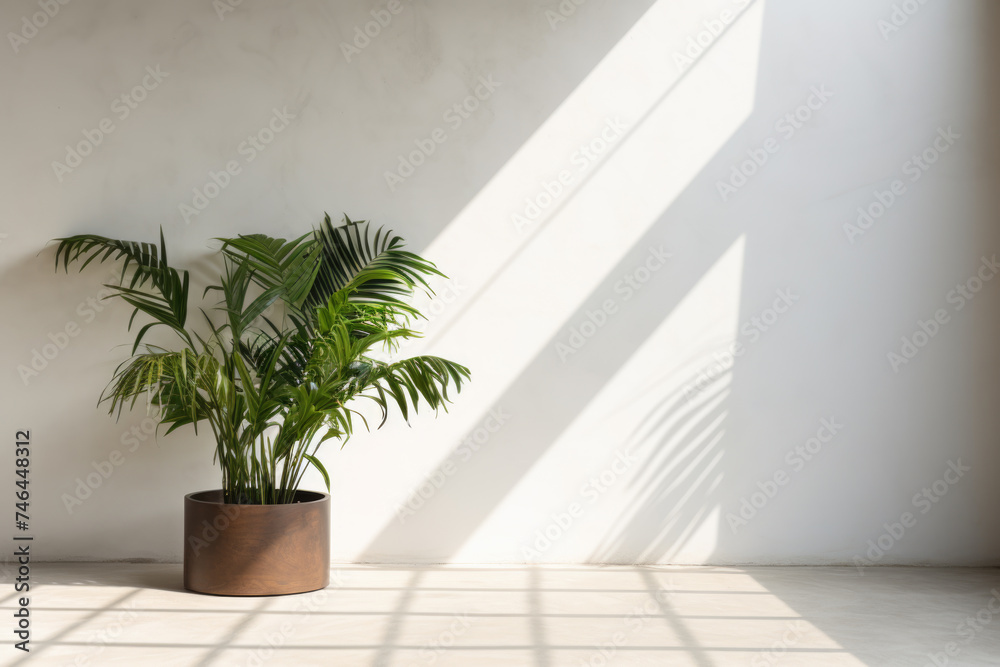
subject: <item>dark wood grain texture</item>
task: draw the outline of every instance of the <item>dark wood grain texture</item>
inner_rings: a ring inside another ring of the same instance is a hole
[[[185,498],[184,588],[195,592],[231,596],[261,596],[300,593],[322,589],[329,585],[330,533],[330,495],[316,492],[297,491],[295,503],[276,505],[239,505],[222,503],[222,490],[189,493]]]

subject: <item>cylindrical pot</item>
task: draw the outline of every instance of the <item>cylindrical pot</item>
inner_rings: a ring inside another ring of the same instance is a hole
[[[185,539],[184,546],[184,588],[195,592],[231,596],[257,596],[302,593],[321,589],[329,586],[330,537],[330,495],[318,492],[297,491],[294,503],[271,505],[224,504],[221,489],[187,494],[184,500]]]

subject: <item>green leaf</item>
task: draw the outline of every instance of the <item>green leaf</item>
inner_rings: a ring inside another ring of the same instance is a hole
[[[330,477],[326,469],[319,459],[312,455],[308,454],[303,454],[303,458],[307,460],[311,464],[320,472],[324,480],[328,492],[331,492],[331,484]]]
[[[216,444],[212,459],[222,468],[224,496],[234,502],[289,502],[307,467],[316,466],[330,491],[330,475],[316,455],[321,444],[335,439],[346,445],[358,420],[366,429],[370,426],[357,401],[373,401],[385,424],[391,401],[406,420],[423,407],[446,410],[452,392],[458,392],[471,375],[465,366],[436,357],[422,356],[386,364],[368,355],[381,348],[395,349],[400,341],[421,335],[409,323],[421,314],[408,303],[414,289],[430,290],[426,278],[441,274],[433,264],[404,249],[401,237],[345,216],[345,224],[335,228],[327,214],[319,228],[292,241],[256,234],[221,240],[225,268],[217,284],[207,286],[204,293],[219,292],[217,324],[205,310],[197,330],[188,328],[189,273],[169,266],[163,229],[157,243],[122,241],[90,234],[59,239],[55,268],[115,261],[122,265],[121,275],[107,286],[112,295],[132,307],[128,330],[136,325],[131,357],[118,366],[99,401],[118,417],[142,398],[169,434],[183,426],[210,427]],[[184,342],[176,351],[147,342],[148,333],[159,325],[174,329]],[[279,314],[269,318],[264,313],[275,303]]]

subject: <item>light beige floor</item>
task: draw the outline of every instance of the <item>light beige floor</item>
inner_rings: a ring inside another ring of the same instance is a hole
[[[627,665],[748,665],[752,667],[848,665],[933,665],[931,654],[943,665],[1000,665],[1000,569],[867,569],[862,576],[853,568],[381,567],[349,566],[334,571],[330,589],[307,595],[265,598],[227,598],[196,595],[181,590],[179,565],[121,564],[35,564],[31,596],[32,650],[26,661],[13,647],[10,631],[4,630],[3,663],[76,667],[169,665],[259,667],[263,665],[436,666],[521,665],[536,667]],[[8,628],[15,602],[9,580],[0,598]]]

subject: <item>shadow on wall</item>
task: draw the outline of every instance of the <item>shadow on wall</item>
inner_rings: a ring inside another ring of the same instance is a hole
[[[417,552],[444,562],[455,556],[476,531],[643,346],[659,342],[658,330],[732,249],[741,247],[740,299],[727,339],[712,339],[670,367],[652,370],[632,398],[655,404],[616,444],[641,459],[627,480],[626,502],[592,553],[591,562],[850,563],[865,550],[864,533],[877,540],[883,523],[912,508],[911,496],[960,456],[996,468],[996,376],[982,370],[997,367],[998,291],[962,312],[946,299],[953,284],[971,277],[1000,240],[993,223],[997,136],[989,111],[995,110],[996,82],[983,51],[990,40],[969,41],[956,23],[996,32],[998,9],[983,2],[961,7],[927,6],[905,20],[891,17],[892,7],[861,2],[824,6],[769,0],[766,5],[754,112],[563,325],[583,321],[620,278],[642,263],[651,245],[685,246],[686,261],[653,276],[627,313],[612,319],[566,365],[552,351],[562,337],[553,337],[496,403],[517,416],[405,523],[389,522],[361,557],[375,562]],[[999,552],[995,531],[985,532],[1000,498],[982,477],[931,520],[954,527],[953,541],[942,543],[930,530],[901,545],[880,562],[983,563]],[[913,356],[902,340],[943,307],[950,316],[931,343]],[[765,150],[756,170],[741,166]],[[955,72],[975,72],[979,80],[966,80]]]
[[[815,314],[822,328],[850,315],[851,303],[866,302],[891,314],[891,321],[875,328],[885,347],[882,356],[861,355],[863,338],[873,333],[863,318],[842,332],[841,357],[825,361],[789,341],[760,362],[772,364],[789,355],[802,372],[840,386],[857,378],[858,395],[852,400],[821,393],[818,404],[841,417],[853,439],[847,452],[831,443],[773,501],[803,507],[786,513],[787,521],[762,525],[757,540],[788,543],[782,532],[808,533],[819,550],[853,566],[834,573],[844,591],[863,583],[871,609],[878,609],[890,577],[904,577],[903,570],[872,576],[872,567],[894,563],[996,565],[1000,560],[996,509],[999,501],[995,479],[1000,468],[997,399],[1000,394],[1000,290],[991,275],[1000,246],[997,183],[1000,172],[1000,134],[995,121],[1000,105],[999,4],[985,1],[956,6],[926,4],[910,14],[880,6],[867,32],[878,29],[878,38],[858,55],[865,57],[884,49],[896,72],[909,70],[912,80],[903,79],[884,120],[870,124],[892,138],[898,118],[915,118],[902,137],[898,161],[864,170],[853,193],[839,197],[848,216],[837,223],[858,223],[838,240],[845,252],[823,263],[814,258],[817,273],[836,282],[821,293],[829,314]],[[818,582],[814,590],[792,590],[781,571],[752,573],[756,581],[848,653],[870,665],[902,661],[912,664],[981,663],[995,636],[981,624],[995,589],[981,581],[973,589],[982,603],[958,610],[936,601],[954,591],[971,589],[952,571],[921,589],[913,613],[929,617],[931,654],[913,644],[872,649],[891,633],[891,621],[877,614],[848,632],[836,622],[844,610],[814,608],[812,600],[832,597]],[[772,251],[773,236],[748,237],[746,283],[751,288],[779,259]],[[783,403],[805,385],[762,384],[762,375],[736,366],[733,395],[766,391]],[[790,624],[787,632],[771,637],[771,650],[760,652],[760,664],[775,664],[785,652],[794,652],[801,637]],[[823,501],[848,508],[845,525],[817,524],[807,509]],[[721,523],[718,555],[724,560],[747,542]],[[883,215],[873,203],[897,181],[906,184]],[[795,11],[795,3],[771,0],[772,31],[780,10]],[[768,52],[765,33],[763,65],[787,61],[788,53]],[[962,26],[942,39],[934,31],[941,25]],[[863,502],[866,486],[870,497],[889,496],[880,504]],[[921,288],[924,298],[906,298],[907,287]],[[914,109],[914,93],[933,102]],[[863,373],[868,364],[881,366],[881,374]],[[961,135],[954,144],[938,139],[949,134]],[[870,224],[862,216],[859,205],[872,215]],[[876,415],[889,422],[881,430]],[[869,133],[858,140],[878,140]]]
[[[16,326],[26,342],[11,352],[10,370],[25,362],[33,346],[42,347],[51,328],[77,316],[73,306],[98,295],[105,269],[89,267],[82,277],[52,274],[51,245],[37,257],[33,251],[54,236],[90,231],[123,238],[154,239],[157,223],[164,223],[167,241],[180,263],[195,267],[193,279],[213,274],[204,246],[208,237],[230,233],[226,226],[248,218],[221,201],[189,228],[180,222],[176,204],[191,195],[185,180],[204,169],[218,170],[218,158],[236,150],[227,144],[250,115],[245,109],[227,118],[234,96],[213,80],[251,81],[269,94],[280,90],[293,100],[314,95],[340,101],[368,95],[374,100],[342,112],[375,116],[360,124],[366,133],[389,127],[407,137],[398,144],[375,136],[371,144],[387,150],[365,150],[357,167],[385,193],[382,172],[421,124],[420,113],[427,111],[430,125],[441,122],[439,106],[452,102],[457,78],[496,64],[480,54],[505,53],[504,38],[522,44],[528,56],[512,70],[532,99],[514,112],[494,120],[503,149],[476,154],[476,169],[458,182],[436,188],[433,205],[424,213],[431,224],[414,225],[411,245],[417,251],[453,217],[565,99],[654,1],[631,0],[592,7],[606,20],[571,15],[553,31],[540,3],[523,1],[499,9],[481,1],[438,11],[415,3],[397,19],[398,25],[352,62],[346,63],[339,44],[350,39],[355,19],[367,16],[374,3],[358,2],[332,10],[323,3],[292,2],[231,12],[220,21],[213,8],[195,3],[150,6],[80,30],[76,40],[108,44],[57,70],[37,67],[42,52],[56,58],[72,39],[57,39],[59,30],[74,34],[69,17],[49,29],[12,68],[21,78],[39,77],[53,89],[75,90],[58,77],[86,79],[90,72],[113,70],[108,63],[159,59],[174,78],[129,124],[130,137],[108,143],[70,182],[75,186],[89,178],[106,198],[88,209],[83,195],[71,193],[69,207],[77,207],[78,219],[58,229],[41,226],[24,231],[33,252],[4,265],[0,281],[32,286],[23,300],[43,293],[51,308],[24,308]],[[128,525],[129,503],[115,502],[115,494],[142,495],[145,504],[154,489],[169,503],[175,497],[159,462],[129,464],[129,476],[118,475],[71,517],[58,499],[91,471],[88,462],[104,460],[123,432],[143,417],[138,410],[117,425],[93,407],[93,393],[99,392],[124,352],[113,343],[128,340],[123,329],[129,310],[121,304],[111,304],[43,374],[18,392],[11,412],[31,415],[43,397],[64,405],[63,420],[44,435],[53,442],[74,442],[73,459],[52,467],[52,513],[60,520],[58,548],[79,558],[81,544],[100,544],[113,551],[128,549],[161,558],[176,550],[175,539],[146,546]],[[208,467],[212,448],[189,432],[174,434],[168,444],[193,488],[207,488],[218,475]],[[233,184],[229,199],[236,200],[245,186],[250,206],[262,205],[250,219],[265,219],[274,187],[252,189],[252,175]],[[324,200],[351,201],[351,181],[322,170],[324,181],[305,200],[322,191]],[[324,135],[314,140],[327,163],[333,146],[351,131],[331,132],[329,117],[322,119]],[[204,130],[212,138],[165,182],[161,170],[175,171],[183,149]],[[253,164],[258,172],[286,161],[304,173],[310,170],[274,149]],[[156,145],[150,137],[166,137],[171,151],[148,150],[140,159],[127,157],[132,146]],[[179,514],[150,529],[160,536],[177,534]],[[440,74],[433,86],[412,71],[421,65]],[[466,53],[470,31],[482,31],[487,42]],[[67,111],[58,121],[71,126],[93,120]],[[440,164],[422,169],[421,178],[441,177]],[[102,89],[86,92],[89,101],[104,104]],[[419,97],[429,107],[408,107],[402,101]],[[543,69],[531,63],[542,52],[550,65]],[[89,438],[79,439],[80,424],[92,424]],[[452,57],[456,51],[463,55],[442,67],[441,54]],[[289,235],[283,221],[269,232]],[[32,146],[34,154],[49,153],[49,145]],[[301,128],[292,128],[285,137],[292,143]],[[427,45],[429,25],[439,31]],[[59,372],[76,380],[59,383]],[[330,182],[347,184],[331,193]],[[586,48],[580,48],[579,31],[585,35]],[[299,173],[305,183],[317,176]],[[90,388],[81,402],[80,387]],[[104,218],[87,212],[96,207]],[[107,557],[110,551],[86,555]]]
[[[631,505],[592,556],[597,563],[634,555],[639,562],[670,562],[711,514],[716,543],[707,562],[849,564],[869,551],[862,534],[876,540],[906,510],[936,527],[873,555],[870,563],[992,564],[1000,550],[993,525],[998,498],[989,476],[972,478],[964,495],[923,518],[911,498],[961,457],[994,471],[1000,461],[995,442],[998,387],[996,341],[1000,328],[1000,292],[985,291],[975,302],[954,296],[953,286],[971,279],[1000,245],[995,221],[998,133],[992,119],[999,91],[991,35],[1000,27],[996,4],[974,2],[963,8],[926,7],[917,15],[895,15],[893,8],[853,3],[822,7],[783,0],[767,1],[755,113],[691,187],[685,197],[713,188],[733,211],[723,224],[746,233],[735,365],[730,345],[701,371],[714,370],[728,390],[717,408],[703,395],[704,410],[689,408],[677,393],[668,393],[642,426],[672,425],[650,450],[630,489]],[[770,132],[778,147],[758,173],[740,163],[764,146]],[[980,27],[980,39],[971,40],[960,30],[940,36],[934,32],[949,23]],[[919,331],[942,310],[947,312],[925,347]],[[954,542],[947,545],[932,533],[955,525]],[[807,98],[815,90],[828,90],[830,104]],[[735,164],[747,175],[745,187],[733,176]],[[799,125],[780,122],[786,113],[798,114]],[[941,39],[944,51],[926,46]],[[720,191],[719,181],[738,187]],[[788,94],[798,86],[801,100]]]
[[[619,422],[606,451],[628,450],[640,460],[617,489],[623,499],[589,546],[592,562],[713,562],[795,560],[847,563],[864,547],[859,532],[877,539],[883,523],[907,508],[915,486],[932,481],[951,456],[997,465],[994,377],[997,291],[986,291],[962,311],[944,299],[952,285],[973,275],[985,248],[1000,247],[992,220],[998,144],[990,112],[996,110],[996,82],[987,70],[989,38],[969,41],[966,24],[988,32],[997,26],[995,2],[926,5],[885,33],[878,21],[893,20],[891,4],[858,0],[828,5],[767,0],[765,8],[753,110],[718,145],[676,196],[669,197],[579,304],[495,402],[516,417],[405,525],[392,518],[361,556],[365,560],[450,560],[574,426],[599,411],[605,391],[628,369],[638,380],[616,395],[618,404],[642,405],[642,415]],[[451,221],[534,135],[657,2],[640,0],[588,7],[608,18],[583,49],[569,26],[555,31],[547,54],[559,75],[536,66],[533,51],[511,71],[546,86],[518,114],[496,115],[491,145],[475,154],[475,168],[452,188],[436,183],[428,220]],[[352,70],[340,66],[335,22],[320,25],[281,46],[316,40],[336,63],[281,49],[274,66],[253,75],[266,86],[290,80],[298,87],[332,72],[316,95],[380,80],[390,96],[419,62],[368,51]],[[936,545],[916,532],[890,554],[887,562],[923,553],[943,562],[998,550],[985,508],[1000,505],[995,486],[976,477],[928,520],[954,525],[953,538]],[[622,311],[567,359],[555,351],[573,325],[583,321],[661,245],[677,256],[654,274]],[[536,3],[524,2],[504,17],[506,31],[467,18],[481,7],[465,4],[443,22],[445,56],[464,46],[462,27],[529,43],[548,28]],[[731,285],[736,306],[680,342],[664,335],[679,312],[732,265],[742,267]],[[72,305],[93,292],[92,284],[51,275],[45,258],[7,266],[3,281],[24,280]],[[941,307],[952,319],[919,353],[893,369],[886,357]],[[133,544],[117,522],[104,517],[100,524],[66,521],[65,543]],[[643,109],[612,153],[633,153],[678,93],[672,85],[649,112]],[[913,181],[904,161],[925,150],[952,124],[962,137]],[[180,70],[199,62],[219,25],[210,11],[202,32],[174,53]],[[600,179],[619,167],[610,155],[559,209],[601,190]],[[26,403],[51,390],[51,400],[78,404],[77,386],[49,383],[19,394]],[[731,36],[726,32],[691,65],[677,83],[690,91],[695,78],[720,67],[703,61]],[[113,356],[77,360],[89,386],[100,387]],[[262,11],[226,17],[229,34],[279,19]],[[390,112],[404,118],[423,110],[438,123],[438,99],[429,93],[430,110],[381,106],[368,131]],[[119,341],[122,310],[87,333],[93,346],[108,327]],[[43,338],[53,317],[41,311],[20,323]],[[787,454],[815,437],[830,440],[834,443],[806,457]],[[418,251],[445,230],[434,222],[410,240]],[[402,19],[419,35],[430,19],[417,6]],[[672,146],[650,167],[666,174],[678,167]],[[70,439],[87,402],[52,437]],[[164,26],[185,22],[184,12],[161,5]],[[94,438],[80,460],[106,456],[106,445]],[[762,484],[776,493],[741,515]],[[667,364],[649,362],[653,351],[677,347]],[[363,166],[380,174],[394,147]],[[420,39],[389,43],[385,50],[425,47]],[[153,111],[200,114],[210,109],[191,106]],[[141,193],[122,202],[121,216],[143,201]],[[659,203],[658,193],[647,187],[633,198]],[[260,64],[237,59],[225,75]],[[746,348],[734,365],[730,358],[735,342]],[[75,470],[52,484],[71,488]],[[419,188],[415,177],[410,194],[419,209]],[[443,177],[430,166],[418,178]],[[527,246],[550,230],[538,227]]]
[[[405,522],[390,521],[360,557],[365,561],[395,560],[403,558],[445,562],[454,557],[486,519],[591,404],[610,381],[703,277],[739,240],[741,233],[737,228],[719,229],[695,239],[683,224],[694,211],[680,199],[677,205],[661,213],[563,324],[583,321],[622,282],[622,278],[649,264],[652,249],[686,243],[694,248],[680,268],[646,271],[641,288],[630,292],[630,316],[610,317],[598,335],[589,340],[569,358],[554,352],[564,336],[562,332],[549,340],[495,403],[517,418],[504,425],[502,431],[491,436],[489,447],[478,452]],[[687,455],[692,466],[689,473],[700,478],[698,485],[716,486],[719,474],[717,450],[722,427],[724,390],[715,385],[694,401],[676,391],[698,381],[696,359],[685,359],[676,370],[665,369],[662,383],[640,389],[645,392],[672,388],[664,414],[653,415],[633,435],[645,437],[650,430],[663,430],[664,423],[695,444]],[[676,89],[686,84],[701,59],[713,51],[710,45],[657,99],[654,105],[637,119],[610,153],[623,152],[643,142],[642,133],[663,120],[659,115]],[[636,562],[644,559],[621,539],[617,546],[627,549],[599,559],[603,562]],[[585,191],[613,159],[607,157],[569,199],[558,204],[559,211],[570,208],[576,195]],[[663,456],[655,448],[642,451],[632,442],[621,442],[619,447],[645,456],[644,468]],[[504,263],[494,280],[513,268],[523,247]],[[672,491],[688,497],[691,491],[680,483]],[[669,414],[673,409],[685,412],[680,420]],[[675,469],[676,462],[660,461],[660,465]],[[658,475],[648,481],[659,484]]]
[[[443,8],[406,4],[392,25],[392,36],[379,37],[341,69],[341,46],[328,57],[338,59],[333,74],[336,84],[322,91],[324,95],[340,86],[369,97],[368,104],[344,112],[347,125],[377,146],[392,146],[380,152],[361,147],[351,179],[378,184],[377,197],[407,202],[397,215],[412,215],[413,209],[420,209],[421,224],[407,228],[407,241],[417,250],[429,244],[488,184],[657,0],[641,0],[595,3],[517,1],[501,5],[480,0],[449,5]],[[314,39],[344,44],[355,38],[339,7],[335,12],[317,1],[315,10],[324,20]],[[305,64],[312,76],[329,77],[327,60],[311,60]],[[458,97],[453,90],[442,90],[441,81],[458,78],[468,87]],[[337,201],[353,201],[358,192],[346,187]],[[482,103],[465,96],[466,109],[455,111],[465,94],[478,96]],[[329,120],[322,117],[315,131],[324,131]],[[480,150],[462,150],[475,139]],[[481,88],[496,75],[499,85]],[[300,175],[307,182],[313,175],[304,169]],[[323,144],[324,151],[336,150],[336,144]],[[438,139],[431,140],[433,129],[439,129]],[[361,200],[369,210],[373,203]]]

